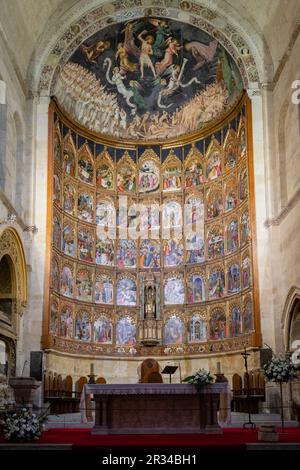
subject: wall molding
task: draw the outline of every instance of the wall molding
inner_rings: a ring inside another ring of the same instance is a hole
[[[279,215],[273,218],[267,219],[264,223],[264,227],[268,228],[272,226],[279,226],[282,222],[295,207],[298,203],[300,200],[300,188],[299,188],[284,208],[280,211]]]

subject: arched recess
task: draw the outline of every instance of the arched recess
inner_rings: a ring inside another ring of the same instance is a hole
[[[23,314],[23,310],[26,305],[27,299],[27,279],[25,257],[22,242],[16,230],[12,228],[6,228],[0,232],[0,261],[2,268],[1,273],[3,277],[0,290],[0,335],[2,339],[5,338],[9,341],[16,341],[19,330],[19,317]]]
[[[300,340],[300,287],[293,286],[290,290],[287,297],[284,308],[282,318],[281,324],[283,331],[284,342],[284,346],[286,351],[291,351],[292,342],[296,339]]]

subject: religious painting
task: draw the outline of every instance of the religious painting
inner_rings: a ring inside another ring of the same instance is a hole
[[[75,215],[76,195],[76,191],[75,187],[71,184],[65,182],[63,192],[63,207],[64,211],[65,211],[71,215]]]
[[[173,150],[171,150],[167,158],[162,167],[162,191],[165,192],[179,191],[181,188],[181,177],[182,179],[181,162],[176,156]]]
[[[61,246],[61,225],[60,218],[58,214],[54,213],[53,217],[52,232],[52,242],[55,247],[59,250],[60,250]]]
[[[225,277],[223,269],[219,268],[215,268],[210,272],[209,279],[209,300],[213,300],[216,299],[221,298],[224,296],[225,292]]]
[[[183,262],[184,251],[183,244],[182,240],[172,239],[168,239],[170,240],[165,240],[163,243],[163,250],[164,266],[167,267],[173,267],[181,265]]]
[[[188,341],[191,342],[196,343],[203,342],[207,341],[207,327],[206,322],[201,316],[197,315],[193,315],[193,316],[189,324],[188,331]]]
[[[207,217],[208,219],[212,219],[217,217],[221,215],[223,211],[223,205],[222,186],[217,185],[219,186],[215,186],[208,190],[207,195]]]
[[[69,297],[73,297],[74,293],[74,285],[73,268],[68,264],[67,264],[63,266],[61,276],[61,287],[60,291],[62,295]]]
[[[61,309],[60,318],[60,336],[66,338],[72,338],[73,336],[73,317],[72,308],[70,305],[66,305]]]
[[[58,302],[55,300],[51,300],[50,307],[50,314],[49,329],[49,333],[52,335],[56,336],[58,333]]]
[[[158,238],[159,234],[160,222],[160,211],[159,202],[155,200],[151,200],[149,201],[147,200],[140,204],[140,238]]]
[[[117,190],[122,193],[131,193],[136,191],[136,167],[133,163],[127,151],[125,151],[124,155],[118,163],[117,170]]]
[[[215,139],[213,139],[210,144],[207,151],[206,158],[206,177],[207,181],[212,181],[219,177],[222,173],[222,160],[221,149],[218,143]]]
[[[53,175],[53,202],[55,202],[58,204],[60,204],[60,191],[61,185],[59,176],[55,173]]]
[[[106,266],[113,266],[114,264],[114,243],[112,239],[106,238],[102,237],[104,238],[97,238],[96,246],[95,251],[95,260],[96,264]]]
[[[159,242],[151,240],[142,240],[140,244],[140,268],[159,268],[160,266],[160,246]]]
[[[96,224],[100,227],[106,228],[110,231],[114,226],[115,228],[116,220],[115,209],[113,203],[108,200],[104,200],[98,197],[97,199],[96,210]]]
[[[70,116],[82,125],[109,138],[144,140],[168,139],[195,132],[212,122],[220,119],[232,109],[243,88],[242,79],[234,60],[223,46],[213,37],[206,32],[192,25],[171,19],[156,18],[148,15],[142,18],[131,19],[126,22],[117,22],[97,31],[78,47],[61,70],[55,85],[54,93],[61,105]]]
[[[203,229],[204,223],[204,211],[203,194],[197,196],[196,195],[188,198],[185,203],[185,231],[188,226],[188,230],[197,231]]]
[[[190,305],[191,303],[204,302],[205,300],[205,284],[202,276],[198,274],[194,274],[189,277],[188,276],[187,285],[187,301]]]
[[[171,232],[174,231],[174,236],[181,238],[182,231],[183,225],[183,217],[181,204],[175,200],[171,200],[163,203],[162,210],[162,224],[163,238],[168,238],[171,236]]]
[[[136,267],[136,260],[137,256],[136,245],[134,241],[130,240],[119,240],[119,241],[116,260],[117,258],[117,267],[120,268],[132,268]]]
[[[239,130],[238,135],[240,140],[241,150],[241,157],[244,157],[247,153],[247,142],[245,125],[245,121],[244,117],[242,117],[239,126]]]
[[[208,246],[207,248],[208,252],[208,258],[210,259],[214,259],[220,256],[224,256],[224,239],[223,232],[221,227],[215,227],[208,232],[207,242]]]
[[[89,262],[93,262],[94,260],[94,241],[95,237],[93,232],[84,227],[78,227],[78,239],[77,243],[78,249],[78,258],[83,261]]]
[[[116,292],[117,290],[117,305],[124,306],[135,306],[136,304],[136,283],[134,279],[127,277],[123,277],[118,280],[117,285]]]
[[[92,340],[91,339],[91,323],[89,313],[84,311],[81,311],[77,313],[75,321],[75,339],[87,342]]]
[[[239,197],[241,201],[244,201],[248,196],[248,179],[247,168],[243,168],[240,174],[239,185]]]
[[[77,299],[83,301],[87,302],[91,302],[92,300],[92,276],[91,271],[87,270],[89,269],[82,268],[78,270],[76,278],[76,295]]]
[[[59,263],[57,258],[53,257],[52,261],[51,272],[51,285],[54,291],[59,292],[60,288],[60,280]]]
[[[160,181],[160,172],[158,164],[158,160],[155,156],[151,159],[143,158],[142,156],[141,161],[139,168],[139,193],[151,193],[156,191],[159,189]]]
[[[244,211],[241,217],[241,245],[243,245],[250,241],[251,237],[250,222],[250,218],[248,210]]]
[[[117,321],[116,328],[116,344],[121,345],[131,346],[135,344],[136,342],[136,326],[132,319],[128,316],[124,316]]]
[[[91,153],[87,145],[86,144],[79,150],[78,155],[78,177],[82,182],[91,184],[92,183],[93,183],[94,174],[94,170]]]
[[[70,177],[75,177],[76,171],[76,165],[75,148],[72,137],[69,135],[65,138],[63,148],[63,169],[67,175],[72,176]]]
[[[103,275],[97,274],[96,277],[94,291],[95,299],[95,303],[104,304],[113,304],[113,283],[111,277],[107,275]]]
[[[203,237],[202,237],[198,235],[195,235],[190,238],[186,238],[186,260],[187,264],[192,264],[203,263],[205,259],[205,246]]]
[[[231,308],[229,319],[229,333],[231,337],[235,337],[240,335],[241,333],[242,335],[242,323],[241,312],[240,307],[236,305]]]
[[[252,301],[248,296],[245,300],[244,304],[244,308],[242,320],[243,326],[243,333],[248,333],[254,330],[254,325],[253,312]]]
[[[166,321],[164,329],[164,344],[179,344],[184,342],[184,334],[185,332],[184,323],[181,318],[175,315],[173,315]]]
[[[92,223],[94,218],[93,212],[94,210],[94,201],[93,197],[90,193],[86,192],[80,192],[78,196],[78,218],[84,221]]]
[[[242,265],[242,288],[245,289],[249,288],[251,284],[251,267],[250,258],[247,254],[244,258],[243,256]]]
[[[226,228],[226,249],[228,254],[231,253],[235,252],[238,250],[239,246],[238,225],[238,221],[236,219],[232,219]]]
[[[97,157],[96,180],[96,185],[98,190],[110,190],[114,189],[114,177],[113,168],[110,157],[107,151],[105,150]]]
[[[200,152],[196,148],[193,144],[191,149],[187,157],[185,164],[185,187],[186,189],[190,188],[195,187],[205,182],[205,178],[204,159]]]
[[[231,178],[226,180],[225,185],[225,212],[235,209],[237,205],[237,197],[236,182],[235,178]]]
[[[221,340],[226,338],[226,316],[222,308],[217,308],[215,309],[214,309],[211,315],[210,322],[210,339],[213,340]]]
[[[227,288],[228,294],[234,294],[240,291],[240,266],[236,263],[232,263],[228,268],[228,275]]]
[[[62,250],[64,254],[74,257],[75,255],[75,233],[73,225],[69,223],[66,223],[63,228],[62,241]]]
[[[55,125],[54,138],[54,146],[53,144],[54,150],[54,160],[60,167],[61,163],[61,136],[60,127],[58,123]]]
[[[231,129],[229,129],[227,135],[225,139],[225,145],[224,168],[226,173],[230,172],[235,166],[237,162],[238,158],[238,145],[235,132]]]
[[[109,319],[104,316],[99,316],[95,319],[94,324],[94,342],[99,343],[106,344],[111,344],[112,342],[113,331],[112,330],[112,323]]]
[[[184,283],[182,278],[175,275],[174,276],[170,276],[165,282],[164,287],[164,301],[165,305],[180,304],[184,304],[185,300],[185,294]]]

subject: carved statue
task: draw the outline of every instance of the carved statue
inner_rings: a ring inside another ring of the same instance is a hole
[[[144,309],[145,319],[154,318],[155,318],[156,310],[156,297],[155,286],[145,286],[145,298]]]

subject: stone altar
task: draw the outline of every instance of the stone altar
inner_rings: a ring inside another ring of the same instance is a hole
[[[92,430],[92,434],[140,434],[147,433],[151,434],[158,433],[222,433],[217,418],[217,413],[220,394],[228,392],[228,383],[217,383],[205,386],[198,391],[192,384],[150,384],[110,384],[100,385],[88,384],[84,386],[81,402],[81,409],[84,410],[87,395],[93,395],[96,404],[95,425]]]

